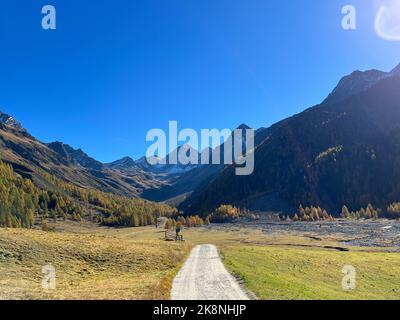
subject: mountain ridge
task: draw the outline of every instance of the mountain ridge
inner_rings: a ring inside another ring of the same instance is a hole
[[[44,180],[41,176],[42,170],[81,187],[92,188],[132,197],[141,197],[155,201],[183,198],[178,208],[188,213],[209,212],[219,204],[230,203],[257,210],[286,208],[288,212],[300,204],[320,205],[334,211],[343,204],[356,207],[365,205],[367,200],[376,202],[400,199],[400,187],[390,182],[391,176],[400,178],[397,167],[390,164],[400,160],[400,145],[396,140],[400,135],[400,97],[397,89],[400,85],[400,64],[388,72],[376,70],[356,71],[342,78],[323,102],[300,113],[278,122],[269,127],[255,129],[255,173],[249,177],[235,177],[233,165],[150,165],[145,157],[135,160],[128,156],[110,163],[101,163],[80,149],[75,149],[62,142],[43,143],[31,136],[16,119],[0,111],[0,158],[14,167],[15,171],[39,184]],[[379,190],[360,180],[363,175],[370,177],[368,181],[378,181],[383,187]],[[250,129],[247,125],[241,124],[238,129]],[[215,150],[202,150],[211,156]],[[387,160],[389,164],[381,163],[382,159]],[[346,190],[341,193],[335,187]],[[171,155],[166,155],[166,163]],[[352,183],[359,186],[359,191]]]
[[[386,78],[394,76],[400,76],[400,63],[394,68],[388,72],[383,71],[375,69],[368,70],[364,71],[357,70],[346,76],[342,77],[337,85],[334,89],[322,103],[333,102],[347,98],[351,96],[359,93],[365,90],[374,85],[380,81]]]
[[[263,130],[264,139],[257,144],[255,150],[255,173],[247,177],[236,177],[232,166],[225,169],[205,186],[196,190],[178,207],[187,213],[202,212],[208,213],[221,204],[227,203],[263,211],[276,210],[275,202],[290,214],[300,205],[319,205],[336,213],[344,204],[357,209],[370,203],[382,206],[400,199],[400,188],[394,180],[400,177],[400,173],[397,164],[400,158],[400,145],[395,138],[400,137],[400,95],[398,88],[400,87],[399,66],[371,85],[368,81],[357,87],[357,93],[350,90],[339,92],[334,90],[330,97],[319,104]],[[380,78],[381,72],[374,73]],[[359,73],[352,74],[359,78]]]

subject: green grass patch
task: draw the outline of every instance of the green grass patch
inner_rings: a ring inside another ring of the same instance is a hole
[[[257,295],[260,299],[271,300],[286,300],[290,299],[303,300],[370,299],[400,299],[400,254],[385,252],[342,252],[331,250],[319,249],[258,246],[222,246],[221,251],[224,257],[224,262],[230,271],[242,278],[247,288]],[[353,265],[356,269],[356,290],[347,291],[342,288],[342,279],[344,275],[341,268],[346,265]]]

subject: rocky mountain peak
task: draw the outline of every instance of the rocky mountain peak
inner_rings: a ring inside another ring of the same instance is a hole
[[[392,71],[386,72],[374,69],[365,71],[361,71],[357,70],[346,76],[341,79],[338,84],[335,88],[326,99],[324,102],[336,102],[342,100],[359,93],[362,92],[378,83],[380,81],[386,78],[393,76],[400,76],[400,64],[398,64]]]
[[[16,119],[9,115],[0,111],[0,123],[11,127],[20,131],[26,132],[26,131],[22,126]]]

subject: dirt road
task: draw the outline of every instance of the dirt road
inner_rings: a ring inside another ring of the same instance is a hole
[[[248,300],[249,298],[237,281],[225,268],[219,256],[217,248],[213,245],[199,245],[193,249],[188,259],[174,280],[172,288],[171,297],[172,300]]]

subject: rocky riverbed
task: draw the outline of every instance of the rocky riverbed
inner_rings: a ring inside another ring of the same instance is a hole
[[[213,225],[213,228],[222,229],[231,228],[253,228],[260,229],[264,232],[269,233],[278,233],[283,232],[297,234],[301,234],[305,236],[314,238],[315,240],[324,239],[328,237],[340,239],[339,242],[344,246],[375,247],[393,247],[396,251],[400,251],[400,222],[393,220],[380,219],[375,221],[371,220],[344,220],[340,219],[333,221],[309,222],[286,222],[274,221],[268,217],[262,217],[258,220],[252,221],[241,220],[233,224],[229,224]]]

